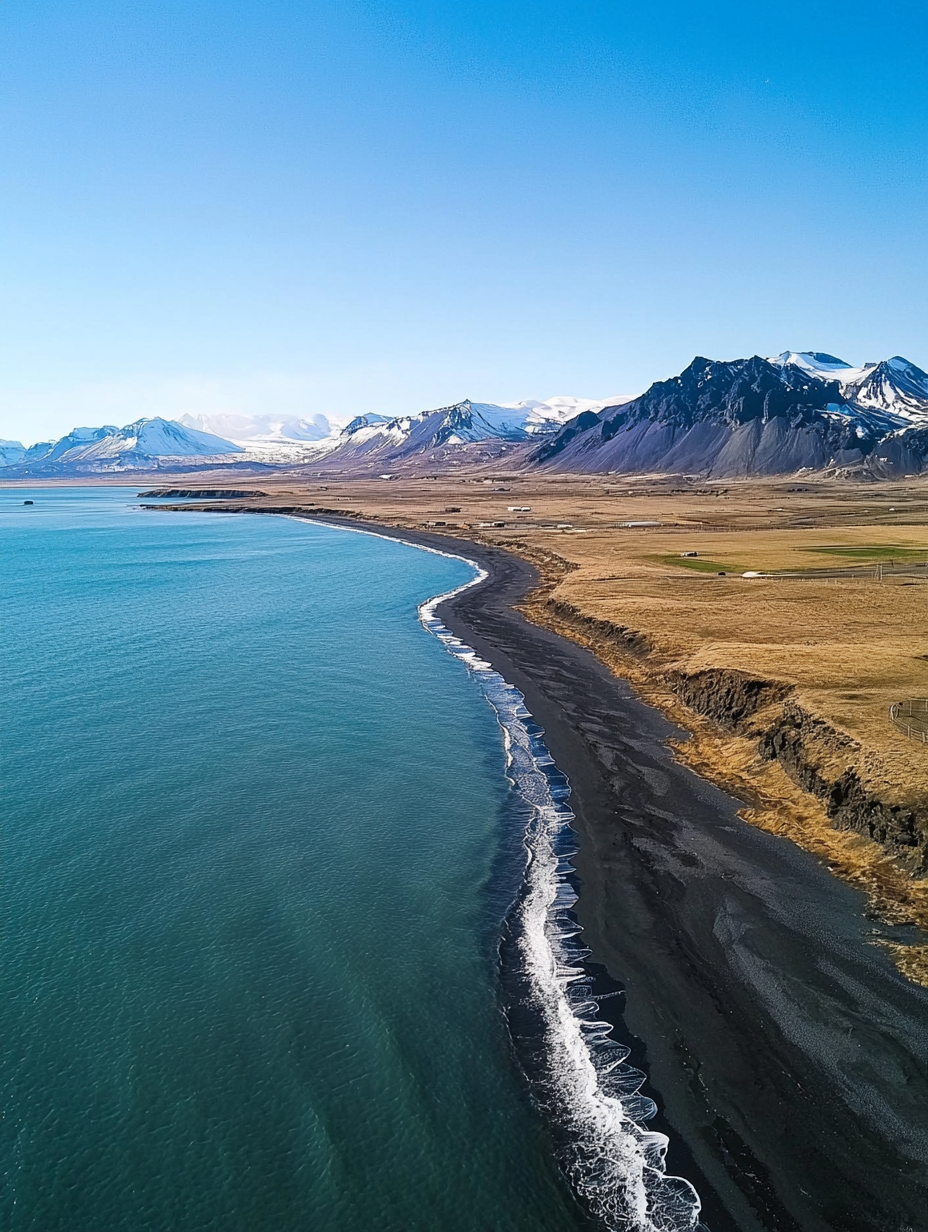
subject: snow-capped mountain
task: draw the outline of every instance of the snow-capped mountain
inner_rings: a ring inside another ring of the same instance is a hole
[[[139,420],[122,428],[109,425],[98,428],[77,428],[57,441],[34,446],[15,461],[7,464],[5,468],[24,475],[55,474],[90,474],[129,470],[146,470],[162,468],[171,463],[199,462],[206,458],[225,458],[242,453],[241,447],[228,440],[160,418]]]
[[[204,457],[226,466],[234,461],[239,467],[306,466],[323,460],[349,464],[352,459],[389,460],[485,442],[521,443],[551,434],[581,409],[599,408],[605,403],[559,395],[545,401],[529,400],[505,406],[467,401],[414,415],[392,417],[373,412],[361,415],[339,430],[324,414],[308,418],[241,414],[184,415],[180,421],[144,419],[123,427],[78,428],[56,442],[46,442],[26,450],[18,441],[0,444],[0,464],[11,477],[13,469],[24,474],[90,474],[117,470],[184,469],[182,460],[190,459],[187,469]]]
[[[842,388],[846,397],[856,405],[883,409],[920,425],[928,424],[928,374],[899,355],[868,368],[865,374],[857,380],[843,383]]]
[[[25,465],[45,457],[54,447],[55,441],[39,442],[27,448],[18,441],[0,441],[0,468]]]
[[[769,357],[767,361],[780,367],[792,366],[796,367],[810,375],[821,379],[843,381],[857,380],[876,365],[866,364],[855,368],[838,358],[823,352],[807,352],[785,351],[776,356]]]
[[[640,397],[618,406],[579,415],[533,453],[531,461],[560,469],[595,472],[680,472],[722,476],[787,473],[799,470],[868,465],[875,474],[906,473],[922,469],[928,456],[928,397],[920,394],[927,374],[901,358],[854,368],[833,356],[818,352],[786,352],[771,359],[756,357],[723,363],[697,357],[681,375],[654,384]]]
[[[529,400],[508,404],[479,403],[466,399],[459,403],[409,416],[389,417],[376,413],[368,413],[355,418],[333,438],[325,457],[325,466],[344,461],[376,458],[384,464],[427,453],[449,457],[456,448],[484,442],[521,443],[548,437],[579,413],[589,408],[601,409],[605,402],[558,395],[545,401]]]
[[[327,463],[336,455],[340,458],[376,454],[398,459],[412,454],[492,439],[507,441],[522,441],[530,439],[531,433],[527,425],[532,413],[522,408],[508,408],[465,400],[461,403],[411,416],[388,418],[378,414],[367,414],[356,417],[341,432]]]
[[[221,466],[261,472],[275,467],[378,472],[404,463],[440,468],[507,460],[506,465],[547,467],[584,472],[680,472],[719,476],[790,473],[801,469],[856,468],[879,477],[928,471],[928,374],[900,356],[855,367],[828,353],[788,351],[768,359],[757,356],[725,362],[698,357],[680,375],[654,384],[639,397],[598,401],[567,396],[505,404],[464,401],[412,415],[392,416],[371,410],[338,429],[323,415],[307,419],[270,415],[184,416],[184,422],[143,418],[125,427],[77,428],[57,442],[44,442],[26,449],[17,441],[0,441],[0,464],[4,477],[95,474],[139,470],[180,470]]]
[[[838,381],[844,401],[858,406],[887,411],[915,423],[928,423],[928,374],[899,355],[886,360],[854,367],[833,356],[816,352],[784,352],[768,361],[783,367],[788,365],[798,367],[818,379]]]
[[[398,460],[413,455],[486,441],[523,442],[556,431],[567,408],[548,403],[526,402],[508,406],[474,402],[466,399],[460,403],[410,416],[388,417],[375,413],[364,414],[355,418],[338,434],[326,459],[326,466],[336,460],[373,456]]]

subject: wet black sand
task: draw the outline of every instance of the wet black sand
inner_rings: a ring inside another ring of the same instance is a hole
[[[766,834],[736,817],[737,802],[673,761],[664,740],[676,730],[584,649],[528,622],[510,608],[536,581],[531,565],[500,550],[404,531],[396,537],[466,554],[491,571],[488,581],[441,605],[443,622],[522,691],[555,759],[570,780],[580,849],[575,861],[582,884],[578,912],[593,959],[628,990],[602,1007],[623,1014],[617,1030],[638,1040],[633,1060],[647,1070],[663,1128],[673,1136],[668,1169],[691,1178],[704,1200],[704,1219],[714,1232],[826,1232],[925,1232],[928,1228],[928,991],[902,979],[874,938],[864,898],[787,840]]]

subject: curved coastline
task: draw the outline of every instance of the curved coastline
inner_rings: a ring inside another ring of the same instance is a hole
[[[903,980],[881,948],[872,944],[863,894],[838,881],[812,856],[738,818],[740,804],[674,760],[665,741],[681,734],[584,648],[530,622],[513,608],[537,582],[534,567],[504,550],[425,531],[397,530],[354,518],[309,514],[308,520],[374,534],[469,560],[488,575],[435,604],[443,626],[517,689],[544,731],[546,747],[571,782],[580,899],[573,908],[593,957],[587,964],[600,992],[626,992],[601,1001],[600,1012],[649,1078],[659,1108],[657,1124],[671,1132],[666,1169],[691,1179],[703,1200],[702,1216],[713,1232],[914,1232],[928,1231],[928,991]]]
[[[835,879],[814,857],[738,818],[740,804],[674,760],[665,740],[680,733],[585,649],[529,622],[513,607],[537,582],[534,567],[502,550],[439,535],[371,526],[370,531],[473,560],[489,576],[437,606],[443,624],[523,694],[528,709],[545,731],[545,744],[571,784],[580,896],[574,910],[593,958],[627,991],[600,1004],[620,1040],[633,1046],[632,1061],[646,1070],[670,1139],[666,1167],[691,1179],[703,1200],[702,1216],[714,1232],[902,1232],[928,1229],[928,991],[902,979],[880,946],[871,945],[864,895]]]

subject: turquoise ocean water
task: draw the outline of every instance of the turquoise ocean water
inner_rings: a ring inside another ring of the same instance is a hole
[[[2,1166],[0,1225],[8,1232],[376,1232],[380,1230],[572,1230],[580,1219],[513,1061],[497,989],[497,944],[519,854],[500,728],[479,683],[416,619],[416,605],[472,577],[467,564],[379,539],[285,519],[140,512],[127,489],[2,490],[3,761]]]

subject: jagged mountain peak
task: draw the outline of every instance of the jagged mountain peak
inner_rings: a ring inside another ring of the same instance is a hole
[[[699,355],[678,375],[667,380],[655,382],[643,395],[618,408],[608,408],[601,413],[607,423],[625,423],[648,419],[694,422],[720,417],[724,420],[742,422],[758,417],[769,418],[782,412],[787,405],[825,410],[829,405],[841,403],[840,386],[834,381],[825,381],[794,365],[780,365],[756,355],[743,359],[719,362]]]
[[[917,421],[928,423],[928,377],[902,358],[856,369],[826,352],[783,352],[779,356],[717,361],[699,355],[678,375],[655,383],[637,399],[573,421],[531,455],[535,462],[567,470],[622,472],[678,471],[719,475],[777,474],[802,469],[862,465],[884,440],[901,435]],[[914,436],[895,447],[894,461],[881,458],[881,464],[920,469],[918,439]]]
[[[843,387],[845,395],[858,406],[880,410],[899,416],[911,424],[928,425],[928,374],[900,355],[872,366],[863,376]]]
[[[362,455],[388,455],[395,459],[447,446],[461,445],[484,440],[520,441],[529,439],[531,435],[527,422],[531,413],[523,409],[506,408],[493,404],[478,403],[466,398],[457,403],[417,414],[388,418],[379,414],[366,414],[358,416],[341,431],[327,457],[327,464],[339,456],[344,458]]]

